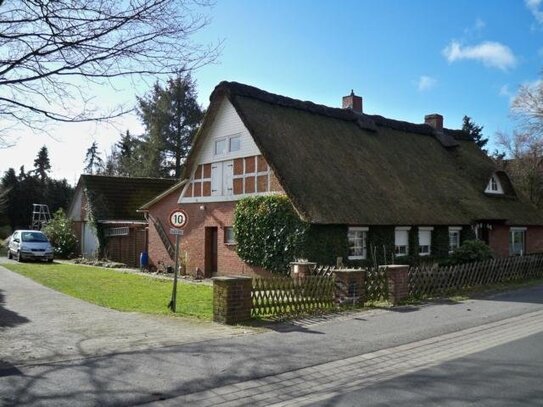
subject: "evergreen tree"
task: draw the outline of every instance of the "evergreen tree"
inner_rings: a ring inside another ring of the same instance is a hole
[[[43,183],[48,177],[48,173],[51,169],[50,161],[48,154],[48,150],[46,146],[44,146],[39,150],[37,158],[34,161],[35,172],[38,176]]]
[[[182,165],[186,158],[190,149],[194,135],[198,129],[204,113],[197,102],[195,84],[190,75],[179,74],[174,78],[170,79],[164,88],[157,82],[148,96],[143,98],[138,98],[138,113],[146,129],[143,139],[143,154],[146,158],[145,165],[149,176],[169,176],[180,177]]]
[[[100,156],[100,154],[98,150],[98,146],[96,141],[94,141],[91,146],[87,151],[84,163],[86,164],[84,171],[85,173],[90,174],[100,173],[104,166],[103,160]]]
[[[463,123],[462,130],[471,136],[477,145],[486,153],[488,151],[484,147],[488,142],[488,138],[484,138],[483,133],[482,135],[483,126],[480,126],[473,122],[469,116],[463,116]]]

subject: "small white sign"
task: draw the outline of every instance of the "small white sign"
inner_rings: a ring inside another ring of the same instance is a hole
[[[171,228],[170,229],[170,234],[173,235],[178,235],[182,236],[184,234],[184,230],[183,229]]]

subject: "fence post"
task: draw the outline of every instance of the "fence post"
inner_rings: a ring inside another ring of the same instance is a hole
[[[350,303],[354,305],[363,305],[365,298],[365,270],[347,269],[341,270],[334,270],[335,286],[336,284],[335,293],[335,302],[339,305]]]
[[[226,324],[234,324],[251,319],[252,297],[251,299],[252,289],[252,278],[248,277],[213,277],[213,321]]]
[[[387,280],[388,284],[388,292],[389,300],[393,305],[397,305],[399,303],[407,297],[409,293],[409,280],[408,275],[409,265],[388,265],[386,266],[380,266],[386,269]]]

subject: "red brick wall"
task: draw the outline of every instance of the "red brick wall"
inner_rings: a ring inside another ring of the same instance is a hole
[[[169,265],[173,265],[174,261],[170,257],[155,227],[152,218],[159,219],[167,232],[169,229],[169,216],[174,209],[178,208],[177,200],[179,199],[180,190],[176,190],[163,198],[153,206],[149,212],[150,217],[149,221],[148,238],[148,252],[150,265],[157,267],[161,264]],[[170,240],[173,244],[175,240],[174,236],[169,236]]]
[[[526,234],[526,247],[527,253],[538,253],[543,252],[543,226],[532,226],[528,228]]]
[[[501,257],[509,256],[509,233],[510,227],[503,225],[493,225],[492,229],[489,234],[489,245],[494,255]]]
[[[178,205],[177,201],[180,191],[174,191],[152,207],[149,212],[151,217],[159,218],[167,231],[169,230],[169,216],[172,210],[180,207],[188,213],[188,222],[181,240],[180,251],[188,254],[187,273],[195,276],[198,270],[205,274],[205,227],[217,227],[217,263],[218,275],[270,275],[265,270],[245,264],[235,253],[235,245],[228,245],[224,243],[224,228],[233,224],[233,214],[236,202],[197,203]],[[173,265],[174,261],[169,256],[152,222],[149,223],[149,258],[153,265],[157,266],[162,261],[167,265]],[[174,236],[169,236],[171,242],[174,243]],[[202,205],[205,209],[201,210]]]
[[[509,256],[509,240],[510,226],[502,225],[493,225],[490,235],[489,243],[492,250],[495,255],[500,257],[505,256]],[[526,254],[543,252],[543,226],[528,226],[526,232]]]

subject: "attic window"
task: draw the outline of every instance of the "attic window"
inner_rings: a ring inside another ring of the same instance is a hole
[[[485,190],[485,193],[494,194],[504,194],[504,191],[502,186],[498,178],[495,173],[490,179]]]

